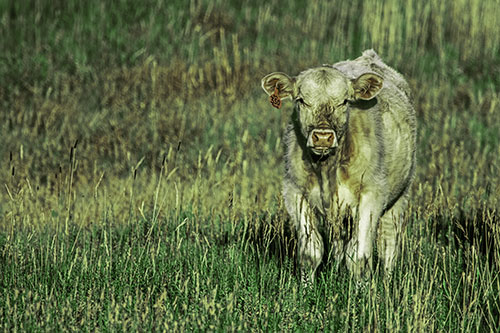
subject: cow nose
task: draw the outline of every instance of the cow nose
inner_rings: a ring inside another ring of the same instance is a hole
[[[329,129],[316,129],[311,132],[313,146],[316,147],[332,148],[334,146],[335,140],[335,134],[333,130]]]

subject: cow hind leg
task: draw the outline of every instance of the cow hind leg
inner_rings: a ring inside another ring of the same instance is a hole
[[[403,224],[403,215],[407,206],[408,198],[408,194],[404,194],[380,219],[379,224],[379,230],[377,242],[377,246],[379,258],[383,260],[385,272],[387,275],[391,275],[395,264],[395,261],[398,255],[401,241],[401,235]]]

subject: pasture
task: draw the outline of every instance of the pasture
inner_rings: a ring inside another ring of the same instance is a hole
[[[301,1],[211,1],[37,1],[0,1],[0,331],[52,330],[63,331],[187,330],[232,331],[499,331],[500,325],[500,6],[497,0],[473,1],[432,0],[336,1],[306,5]],[[374,48],[384,61],[404,75],[413,90],[418,121],[416,178],[412,186],[401,251],[392,280],[385,280],[379,266],[361,293],[344,266],[337,269],[331,260],[323,261],[315,285],[309,290],[302,289],[296,276],[295,239],[281,196],[283,165],[283,132],[291,114],[291,103],[287,100],[279,111],[273,108],[260,86],[261,77],[276,70],[294,74],[309,67],[357,57],[367,48]]]

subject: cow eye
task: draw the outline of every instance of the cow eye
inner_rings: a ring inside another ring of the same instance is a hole
[[[306,103],[303,99],[303,98],[298,97],[298,98],[295,99],[296,104],[297,103],[302,107],[310,107],[310,105]]]
[[[339,107],[342,106],[344,106],[348,104],[349,100],[347,99],[345,99],[340,105],[339,103]]]

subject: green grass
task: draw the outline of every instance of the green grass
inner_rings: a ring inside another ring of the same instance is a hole
[[[496,1],[341,1],[312,5],[290,0],[285,8],[279,1],[178,1],[114,2],[36,1],[34,5],[0,0],[0,187],[0,330],[170,330],[371,331],[497,331],[500,327],[500,233],[499,224],[500,112],[500,7]],[[281,194],[283,151],[282,135],[290,114],[290,103],[275,111],[260,88],[260,78],[272,71],[284,71],[293,75],[308,67],[357,57],[365,48],[374,48],[386,62],[403,73],[413,89],[418,120],[418,165],[397,272],[389,282],[377,268],[367,285],[360,290],[345,268],[325,259],[312,289],[303,291],[296,278],[295,238],[284,209]]]
[[[11,287],[5,291],[1,311],[4,328],[24,330],[34,329],[133,330],[170,329],[317,330],[383,329],[398,330],[470,330],[493,328],[498,314],[498,272],[491,272],[489,266],[471,253],[438,246],[438,251],[429,230],[412,228],[404,248],[404,258],[391,284],[377,272],[364,292],[356,291],[356,282],[344,271],[338,271],[331,265],[325,266],[312,290],[302,290],[295,277],[292,256],[285,249],[268,251],[266,245],[274,243],[268,236],[272,231],[262,231],[260,242],[247,236],[243,226],[234,226],[234,230],[219,231],[194,225],[191,212],[182,212],[177,220],[172,217],[153,224],[148,220],[140,220],[128,225],[115,226],[108,220],[100,225],[87,228],[72,227],[66,232],[45,231],[1,238],[2,262],[9,263],[2,268],[2,284]],[[267,215],[261,222],[273,223],[273,217]]]

